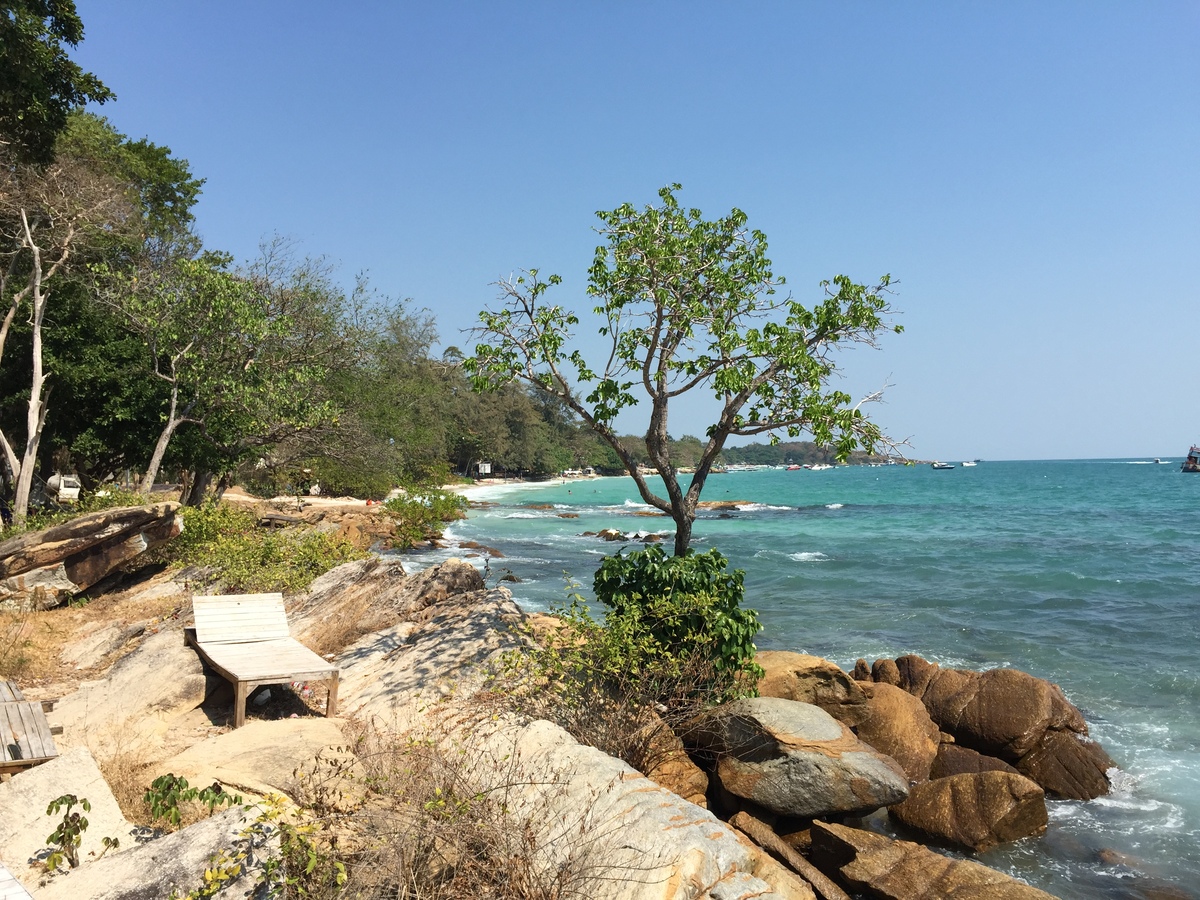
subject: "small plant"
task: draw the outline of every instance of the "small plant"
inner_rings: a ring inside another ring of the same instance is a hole
[[[63,810],[63,817],[54,831],[46,840],[53,850],[45,862],[48,870],[53,871],[61,867],[65,860],[72,869],[79,866],[79,850],[83,833],[88,828],[88,821],[81,813],[73,810],[77,805],[85,812],[91,812],[91,803],[85,798],[81,800],[74,794],[65,794],[50,803],[47,809],[47,815],[54,816]]]
[[[210,817],[218,805],[232,806],[242,804],[242,797],[227,793],[219,783],[200,789],[190,786],[185,778],[168,773],[155,779],[142,798],[149,809],[153,821],[161,820],[176,828],[180,826],[182,819],[181,804],[191,801],[198,801],[207,807]]]

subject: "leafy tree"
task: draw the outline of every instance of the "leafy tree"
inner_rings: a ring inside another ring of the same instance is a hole
[[[790,297],[776,298],[776,288],[784,282],[773,274],[764,233],[746,229],[747,216],[737,208],[718,220],[703,220],[700,210],[680,208],[673,185],[660,190],[661,204],[638,210],[629,204],[598,213],[606,243],[598,246],[589,274],[588,294],[597,300],[607,351],[602,369],[592,368],[579,349],[568,349],[577,315],[547,301],[547,291],[562,282],[557,274],[540,281],[536,269],[515,280],[500,281],[502,307],[480,312],[482,342],[465,365],[477,390],[493,391],[519,379],[557,397],[608,443],[634,479],[645,502],[671,515],[676,523],[675,554],[688,553],[697,504],[709,473],[729,436],[809,432],[820,445],[832,445],[840,459],[859,446],[870,450],[888,441],[846,393],[828,387],[837,370],[834,353],[841,344],[875,344],[887,326],[889,276],[870,288],[840,275],[822,285],[826,296],[810,309]],[[709,390],[721,406],[685,490],[676,475],[668,424],[670,400],[696,390]],[[637,404],[639,394],[651,404],[645,443],[649,459],[664,480],[667,497],[656,496],[637,465],[633,450],[613,430],[618,413]]]
[[[73,0],[5,0],[0,6],[0,142],[7,142],[15,159],[23,163],[41,166],[49,164],[54,157],[56,139],[66,128],[70,111],[88,102],[102,103],[114,98],[114,94],[92,74],[85,72],[68,58],[63,46],[76,47],[83,39],[84,29]]]

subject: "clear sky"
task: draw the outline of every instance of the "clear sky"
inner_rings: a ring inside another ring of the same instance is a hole
[[[335,261],[346,284],[363,269],[378,289],[434,311],[444,344],[470,345],[462,330],[495,295],[494,280],[522,267],[562,274],[559,302],[586,310],[586,270],[596,243],[594,210],[655,202],[658,187],[681,181],[681,201],[715,218],[737,205],[768,235],[771,258],[798,300],[817,299],[819,281],[842,272],[864,282],[892,273],[905,334],[845,358],[845,388],[856,394],[893,383],[875,417],[893,437],[911,437],[914,457],[955,459],[1181,456],[1200,435],[1200,3],[1180,2],[592,2],[389,2],[77,0],[87,36],[73,56],[119,95],[100,110],[123,132],[169,146],[207,180],[196,214],[206,245],[248,259],[262,238],[278,232]],[[672,434],[703,433],[704,410],[684,408],[671,423]]]

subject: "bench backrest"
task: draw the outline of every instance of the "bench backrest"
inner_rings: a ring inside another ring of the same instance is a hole
[[[288,638],[290,634],[281,593],[202,596],[192,597],[197,643],[243,643]]]

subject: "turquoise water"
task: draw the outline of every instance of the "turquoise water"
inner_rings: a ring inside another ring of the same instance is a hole
[[[933,472],[928,466],[730,473],[709,477],[705,501],[742,501],[738,510],[704,512],[694,528],[694,547],[717,546],[746,576],[748,604],[759,610],[764,627],[758,647],[817,653],[849,669],[856,660],[915,653],[947,666],[981,669],[1010,665],[1058,683],[1084,712],[1090,728],[1121,767],[1113,794],[1090,803],[1052,802],[1048,836],[991,852],[980,859],[1063,898],[1148,898],[1155,887],[1190,891],[1200,884],[1200,672],[1194,662],[1200,636],[1200,477],[1179,473],[1179,459],[1166,466],[1142,461],[1087,460],[1035,462],[983,462],[975,467]],[[508,585],[525,608],[545,608],[565,598],[564,572],[587,587],[599,559],[619,546],[580,533],[604,528],[672,534],[671,520],[648,516],[630,478],[488,488],[476,498],[493,501],[448,531],[449,548],[412,565],[454,554],[455,541],[476,540],[505,554],[487,561],[490,583],[509,572],[521,580]],[[1121,865],[1100,862],[1104,849],[1124,855]]]

